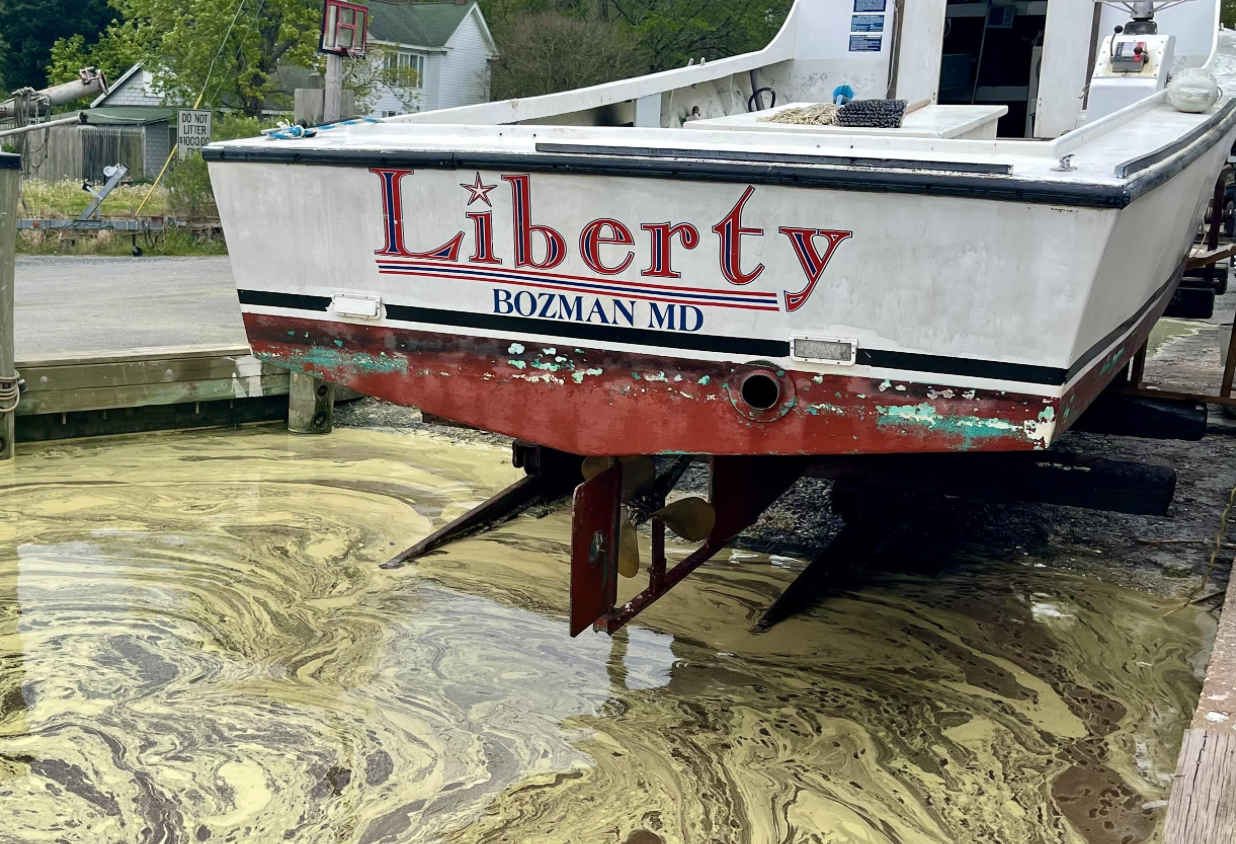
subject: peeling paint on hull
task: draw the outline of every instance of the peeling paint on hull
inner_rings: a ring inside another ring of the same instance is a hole
[[[904,382],[902,390],[879,391],[880,379],[777,370],[766,371],[782,385],[781,404],[765,412],[748,407],[741,397],[741,379],[763,367],[574,348],[552,354],[533,346],[516,356],[509,340],[487,339],[271,315],[245,314],[245,323],[255,351],[260,356],[382,399],[419,408],[433,414],[582,455],[658,453],[767,454],[832,454],[1041,449],[1055,436],[1059,402],[1038,395],[976,391],[942,391],[935,385]]]
[[[681,453],[734,454],[832,454],[1028,450],[1048,448],[1120,372],[1144,342],[1170,300],[1175,285],[1170,285],[1160,300],[1126,336],[1101,355],[1058,398],[1029,393],[951,388],[940,384],[782,370],[756,364],[725,363],[574,347],[553,348],[502,340],[267,314],[244,313],[245,326],[256,355],[381,399],[418,408],[435,415],[582,455]],[[742,400],[742,379],[759,370],[780,384],[780,404],[762,412]]]

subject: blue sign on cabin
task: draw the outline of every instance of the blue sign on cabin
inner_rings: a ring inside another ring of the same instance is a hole
[[[863,32],[882,32],[884,27],[884,15],[861,15],[857,14],[852,17],[852,24],[851,31],[856,33]]]
[[[886,8],[886,0],[854,0],[854,7],[853,11],[856,13],[871,12],[884,12]]]
[[[851,35],[849,42],[849,52],[880,52],[881,48],[881,36],[877,35]]]

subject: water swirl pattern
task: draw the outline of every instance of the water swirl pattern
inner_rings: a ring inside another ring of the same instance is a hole
[[[958,564],[936,578],[887,574],[759,637],[746,628],[794,574],[760,555],[738,554],[705,567],[617,638],[566,635],[568,515],[523,518],[394,572],[377,564],[518,476],[503,450],[420,435],[351,431],[311,439],[258,429],[136,437],[28,447],[0,477],[0,842],[513,842],[923,844],[971,842],[1119,844],[1152,840],[1163,813],[1142,806],[1166,798],[1182,730],[1197,699],[1199,655],[1212,632],[1208,616],[1190,609],[1167,617],[1165,600],[1030,564]]]

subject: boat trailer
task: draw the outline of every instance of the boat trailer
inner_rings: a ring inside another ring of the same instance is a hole
[[[1165,515],[1174,495],[1176,474],[1172,468],[1053,451],[940,453],[842,456],[696,456],[585,458],[519,440],[513,443],[513,466],[525,469],[526,476],[382,565],[396,569],[453,541],[493,528],[533,506],[572,496],[569,629],[572,637],[589,628],[614,634],[753,525],[802,476],[832,480],[832,507],[845,524],[751,628],[758,633],[810,605],[832,574],[866,567],[911,519],[918,495],[931,494],[985,501],[1044,503],[1142,515]],[[1201,439],[1206,426],[1205,406],[1194,402],[1153,402],[1112,392],[1100,399],[1075,427],[1091,432],[1154,438]],[[619,576],[633,576],[639,568],[637,526],[648,523],[653,537],[646,587],[623,605],[616,602]],[[708,501],[692,497],[665,503],[687,469],[696,460],[708,464]],[[685,539],[701,542],[696,550],[669,568],[666,552],[666,528]]]

